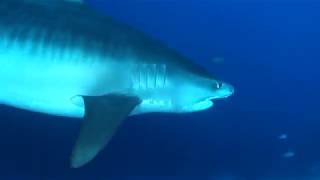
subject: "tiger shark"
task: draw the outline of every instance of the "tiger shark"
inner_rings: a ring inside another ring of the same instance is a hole
[[[144,33],[94,10],[87,3],[77,0],[0,0],[0,104],[36,112],[83,119],[77,140],[72,151],[70,160],[71,167],[76,168],[83,166],[93,159],[110,141],[126,117],[150,112],[177,113],[184,113],[200,111],[212,107],[214,100],[228,97],[233,94],[234,90],[233,86],[217,79],[202,67],[198,65],[168,46]]]

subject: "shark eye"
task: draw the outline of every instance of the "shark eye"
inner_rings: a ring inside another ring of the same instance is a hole
[[[221,82],[217,82],[216,84],[216,88],[219,89],[222,87],[223,83]]]

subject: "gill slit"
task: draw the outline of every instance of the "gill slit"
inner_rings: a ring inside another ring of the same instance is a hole
[[[166,88],[167,84],[167,68],[165,64],[159,64],[161,65],[155,64],[140,64],[140,65],[135,66],[132,80],[134,89],[144,90],[162,88]]]

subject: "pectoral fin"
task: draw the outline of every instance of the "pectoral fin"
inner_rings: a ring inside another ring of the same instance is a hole
[[[71,167],[76,168],[80,167],[84,165],[95,157],[108,143],[111,139],[122,122],[140,102],[139,97],[116,94],[107,94],[109,95],[94,97],[96,96],[83,96],[85,107],[85,114],[83,123],[80,132],[79,136],[73,149],[71,160]]]

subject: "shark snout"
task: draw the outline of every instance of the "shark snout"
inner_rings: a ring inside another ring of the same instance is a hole
[[[234,87],[230,84],[222,82],[219,82],[219,84],[215,90],[213,91],[213,95],[211,99],[219,99],[226,98],[230,96],[234,93]]]
[[[234,87],[230,84],[226,83],[223,83],[222,87],[224,95],[224,98],[226,98],[234,94]]]

